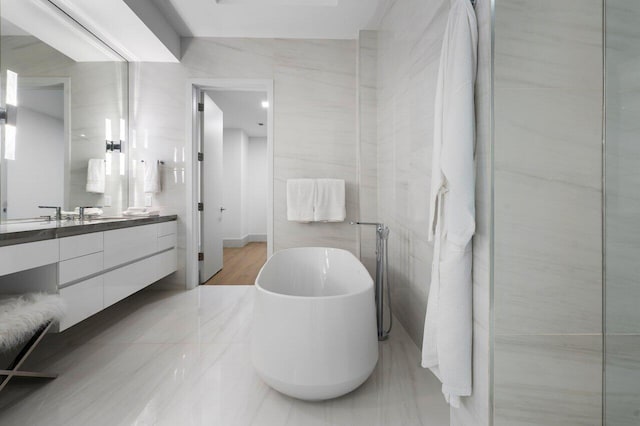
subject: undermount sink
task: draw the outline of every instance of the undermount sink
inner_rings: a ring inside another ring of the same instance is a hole
[[[84,222],[101,221],[107,221],[121,220],[125,220],[129,219],[121,216],[89,216],[85,217]]]
[[[32,223],[38,223],[42,222],[44,223],[51,222],[55,222],[55,220],[53,219],[49,219],[45,217],[39,217],[37,218],[29,218],[11,219],[3,220],[0,224],[5,225],[17,224]]]

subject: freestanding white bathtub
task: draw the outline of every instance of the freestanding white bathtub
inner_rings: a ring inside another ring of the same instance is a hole
[[[364,383],[374,369],[378,359],[378,351],[373,280],[358,259],[346,250],[310,247],[283,250],[274,254],[265,264],[256,280],[256,294],[252,332],[252,355],[253,363],[260,377],[273,388],[289,396],[307,400],[324,400],[344,395]]]

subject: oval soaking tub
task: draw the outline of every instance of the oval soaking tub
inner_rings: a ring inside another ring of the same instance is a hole
[[[273,388],[286,395],[306,400],[325,400],[343,395],[359,387],[371,374],[378,360],[378,352],[373,281],[364,267],[355,256],[345,250],[329,248],[294,248],[277,252],[265,264],[256,280],[256,295],[252,331],[252,358],[254,366],[262,379]]]

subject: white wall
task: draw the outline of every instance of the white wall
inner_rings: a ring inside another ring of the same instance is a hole
[[[54,214],[53,210],[40,210],[37,205],[64,206],[64,157],[65,149],[63,120],[26,108],[19,107],[18,116],[18,129],[16,135],[16,160],[5,162],[7,169],[7,219],[34,217],[47,214]]]
[[[226,240],[236,240],[244,238],[247,234],[246,213],[246,180],[245,173],[247,158],[247,152],[248,138],[244,131],[237,129],[224,129],[223,142],[223,180],[224,184],[223,195],[223,205],[226,210],[223,214],[223,238]]]
[[[249,138],[248,148],[247,169],[247,192],[248,234],[252,236],[266,236],[267,232],[267,138]]]
[[[223,177],[224,181],[223,206],[227,209],[223,215],[223,237],[225,241],[225,247],[242,246],[249,241],[266,240],[267,226],[267,212],[266,208],[267,188],[267,138],[248,138],[244,131],[239,129],[224,129],[223,152]]]

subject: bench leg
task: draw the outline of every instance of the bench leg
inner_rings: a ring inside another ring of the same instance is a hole
[[[53,322],[49,322],[46,326],[44,326],[37,332],[34,335],[27,343],[16,357],[7,370],[0,370],[0,376],[6,376],[0,384],[0,391],[4,388],[12,377],[28,377],[51,378],[57,377],[57,375],[45,373],[28,372],[18,370],[39,343],[47,332],[52,327]]]

